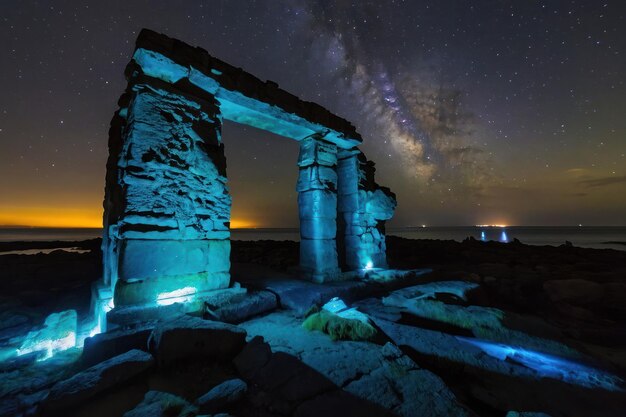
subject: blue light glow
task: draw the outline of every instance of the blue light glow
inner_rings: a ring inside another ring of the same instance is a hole
[[[185,287],[169,292],[164,292],[158,295],[157,300],[157,305],[164,306],[171,305],[175,303],[183,303],[191,301],[195,298],[195,294],[197,293],[197,289],[194,287]]]
[[[370,259],[370,261],[367,261],[367,262],[364,269],[369,270],[373,269],[373,263]]]
[[[76,334],[77,322],[76,311],[72,310],[68,310],[63,312],[50,314],[46,319],[43,328],[29,332],[24,341],[16,353],[19,356],[34,352],[40,352],[39,356],[36,360],[41,361],[51,358],[57,352],[69,349],[76,346],[77,339]]]
[[[486,236],[484,231],[481,231],[481,240],[484,241],[486,240]]]
[[[488,355],[503,361],[507,359],[534,370],[541,376],[555,379],[589,388],[599,388],[611,391],[623,391],[624,381],[615,376],[600,370],[552,355],[507,345],[476,339],[457,336],[457,340],[476,346]]]
[[[507,231],[503,229],[501,233],[501,237],[500,240],[505,243],[508,242],[508,237],[506,232]]]

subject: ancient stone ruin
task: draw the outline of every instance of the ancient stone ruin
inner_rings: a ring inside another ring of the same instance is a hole
[[[105,310],[120,306],[167,304],[172,300],[181,301],[230,285],[230,199],[221,129],[223,119],[254,126],[300,142],[297,185],[300,223],[300,276],[320,283],[338,279],[347,271],[386,267],[384,224],[393,214],[396,204],[395,195],[374,181],[374,166],[357,147],[363,141],[352,124],[316,104],[303,101],[281,89],[274,82],[261,80],[208,54],[205,50],[148,30],[143,30],[138,37],[134,54],[126,69],[128,87],[119,100],[119,108],[111,122],[105,191],[103,244],[104,270],[103,280],[94,290],[94,309]]]

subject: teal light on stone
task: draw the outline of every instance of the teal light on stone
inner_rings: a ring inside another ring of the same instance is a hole
[[[482,340],[457,336],[457,340],[476,346],[490,356],[502,360],[512,361],[534,370],[542,377],[560,380],[570,384],[582,386],[593,389],[598,388],[610,391],[623,391],[624,381],[620,378],[598,369],[556,356],[519,347]]]
[[[194,287],[185,287],[174,291],[166,292],[162,293],[157,296],[157,304],[163,306],[171,305],[177,303],[185,303],[193,300],[198,290]]]
[[[41,361],[51,358],[57,352],[69,349],[76,346],[77,319],[77,314],[75,310],[67,310],[62,312],[50,314],[46,319],[42,328],[29,332],[21,346],[17,351],[17,355],[19,356],[34,352],[39,352],[38,360]]]

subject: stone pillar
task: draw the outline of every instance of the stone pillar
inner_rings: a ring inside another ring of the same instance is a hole
[[[361,224],[359,213],[359,178],[360,174],[357,156],[358,152],[352,151],[341,151],[339,155],[338,166],[337,170],[338,174],[338,236],[337,240],[340,245],[340,266],[346,270],[352,270],[362,268],[358,255],[359,249],[359,245],[355,245],[354,237],[363,233],[364,229]]]
[[[322,282],[336,279],[340,272],[338,265],[336,241],[337,228],[336,224],[337,208],[337,146],[314,137],[310,137],[301,141],[298,164],[300,169],[297,186],[300,221],[300,265],[302,272],[315,282]]]
[[[396,204],[395,196],[389,189],[379,186],[374,180],[374,164],[366,159],[362,152],[356,150],[340,152],[338,164],[338,211],[341,218],[339,222],[339,232],[342,236],[341,242],[343,246],[341,251],[340,265],[347,270],[354,270],[387,267],[384,228],[385,221],[391,218],[394,212]]]
[[[230,253],[229,228],[231,200],[226,184],[226,166],[221,134],[221,117],[217,101],[210,95],[188,94],[173,86],[148,77],[137,75],[131,79],[127,92],[119,102],[122,107],[112,122],[106,183],[103,246],[105,272],[104,282],[112,287],[115,306],[162,304],[189,300],[204,292],[229,286]]]

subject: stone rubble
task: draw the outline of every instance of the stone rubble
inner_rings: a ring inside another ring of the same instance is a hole
[[[154,363],[154,359],[149,353],[134,349],[102,362],[76,374],[68,379],[56,383],[51,389],[49,394],[42,404],[43,409],[47,411],[54,411],[72,408],[94,396],[129,379],[137,376],[149,369]]]

